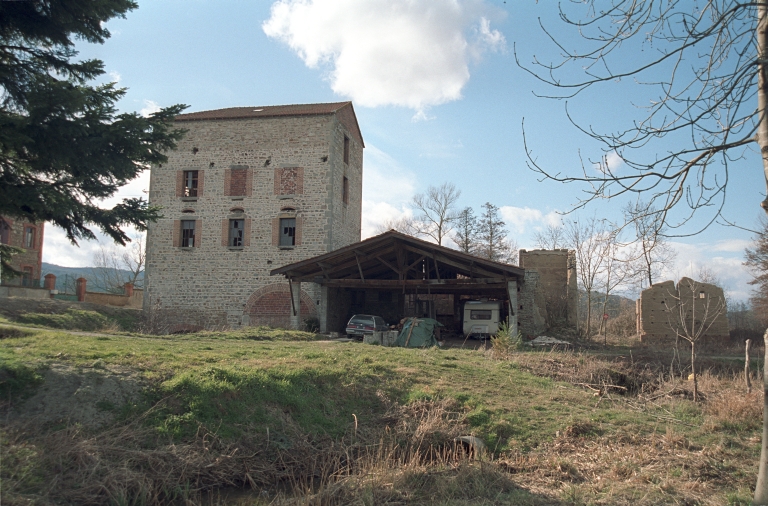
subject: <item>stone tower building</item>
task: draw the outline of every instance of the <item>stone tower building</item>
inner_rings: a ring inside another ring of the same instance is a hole
[[[287,282],[281,277],[269,277],[270,270],[360,241],[362,187],[363,141],[351,101],[340,103],[234,108],[177,115],[175,125],[188,131],[176,150],[169,153],[168,163],[151,168],[149,203],[162,208],[163,218],[150,225],[147,236],[147,257],[144,308],[162,329],[171,332],[217,327],[266,324],[289,327],[292,300]],[[316,316],[320,289],[313,283],[303,283],[300,296],[301,316]]]
[[[547,250],[519,250],[519,265],[526,270],[526,282],[534,282],[537,286],[534,292],[537,300],[533,301],[539,311],[533,313],[535,321],[532,327],[538,329],[547,326],[562,324],[576,327],[578,319],[578,294],[575,252],[564,249]]]

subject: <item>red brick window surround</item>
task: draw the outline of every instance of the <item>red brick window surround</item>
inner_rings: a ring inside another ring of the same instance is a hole
[[[252,192],[252,187],[253,171],[246,167],[234,167],[225,170],[225,175],[224,188],[225,196],[251,196]]]
[[[282,168],[276,168],[274,174],[274,195],[296,195],[303,194],[303,181],[304,171],[303,167],[286,167]]]
[[[179,197],[196,198],[202,195],[203,191],[204,175],[204,170],[180,170],[176,172],[176,196]]]
[[[35,249],[36,227],[29,225],[25,225],[24,230],[23,242],[24,248]]]
[[[21,268],[22,276],[21,280],[22,286],[28,287],[32,287],[34,284],[33,279],[34,281],[34,267],[30,265],[22,265]]]
[[[202,220],[188,220],[174,220],[172,241],[174,247],[191,248],[195,248],[200,247],[201,243],[202,227]]]
[[[272,224],[272,244],[281,248],[292,248],[301,245],[302,239],[303,217],[294,215],[281,215],[273,219]]]
[[[222,220],[222,228],[221,245],[230,248],[241,248],[250,246],[251,224],[251,219],[241,215],[237,215],[229,219]]]

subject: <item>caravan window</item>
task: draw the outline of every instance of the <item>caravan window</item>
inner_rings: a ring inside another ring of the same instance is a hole
[[[492,316],[492,310],[470,310],[470,319],[475,320],[491,320]]]

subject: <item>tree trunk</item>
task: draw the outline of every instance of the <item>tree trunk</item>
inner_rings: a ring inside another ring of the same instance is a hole
[[[768,366],[768,328],[764,334],[765,353],[763,378],[764,386],[763,411],[763,425],[762,444],[758,475],[753,504],[753,506],[764,506],[768,505]]]
[[[698,402],[698,390],[697,377],[695,369],[695,341],[691,340],[691,364],[693,384],[693,398],[694,402]]]
[[[757,40],[758,56],[757,60],[758,82],[758,88],[757,92],[758,104],[759,122],[757,134],[757,138],[762,156],[763,166],[767,189],[768,187],[768,117],[766,114],[768,111],[768,80],[766,74],[766,69],[765,60],[768,47],[768,20],[766,17],[767,10],[765,4],[760,4],[757,8],[758,23],[757,24]],[[761,202],[761,206],[768,214],[768,197]]]
[[[751,340],[747,338],[745,345],[745,379],[747,390],[747,394],[750,394],[752,386],[751,387],[750,368],[750,357],[749,352],[750,350]]]

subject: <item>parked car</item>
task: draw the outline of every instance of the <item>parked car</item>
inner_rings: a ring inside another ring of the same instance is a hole
[[[348,337],[353,337],[361,340],[365,334],[371,334],[375,331],[385,331],[390,329],[383,318],[379,316],[362,314],[355,314],[349,321],[346,327],[346,333]]]

